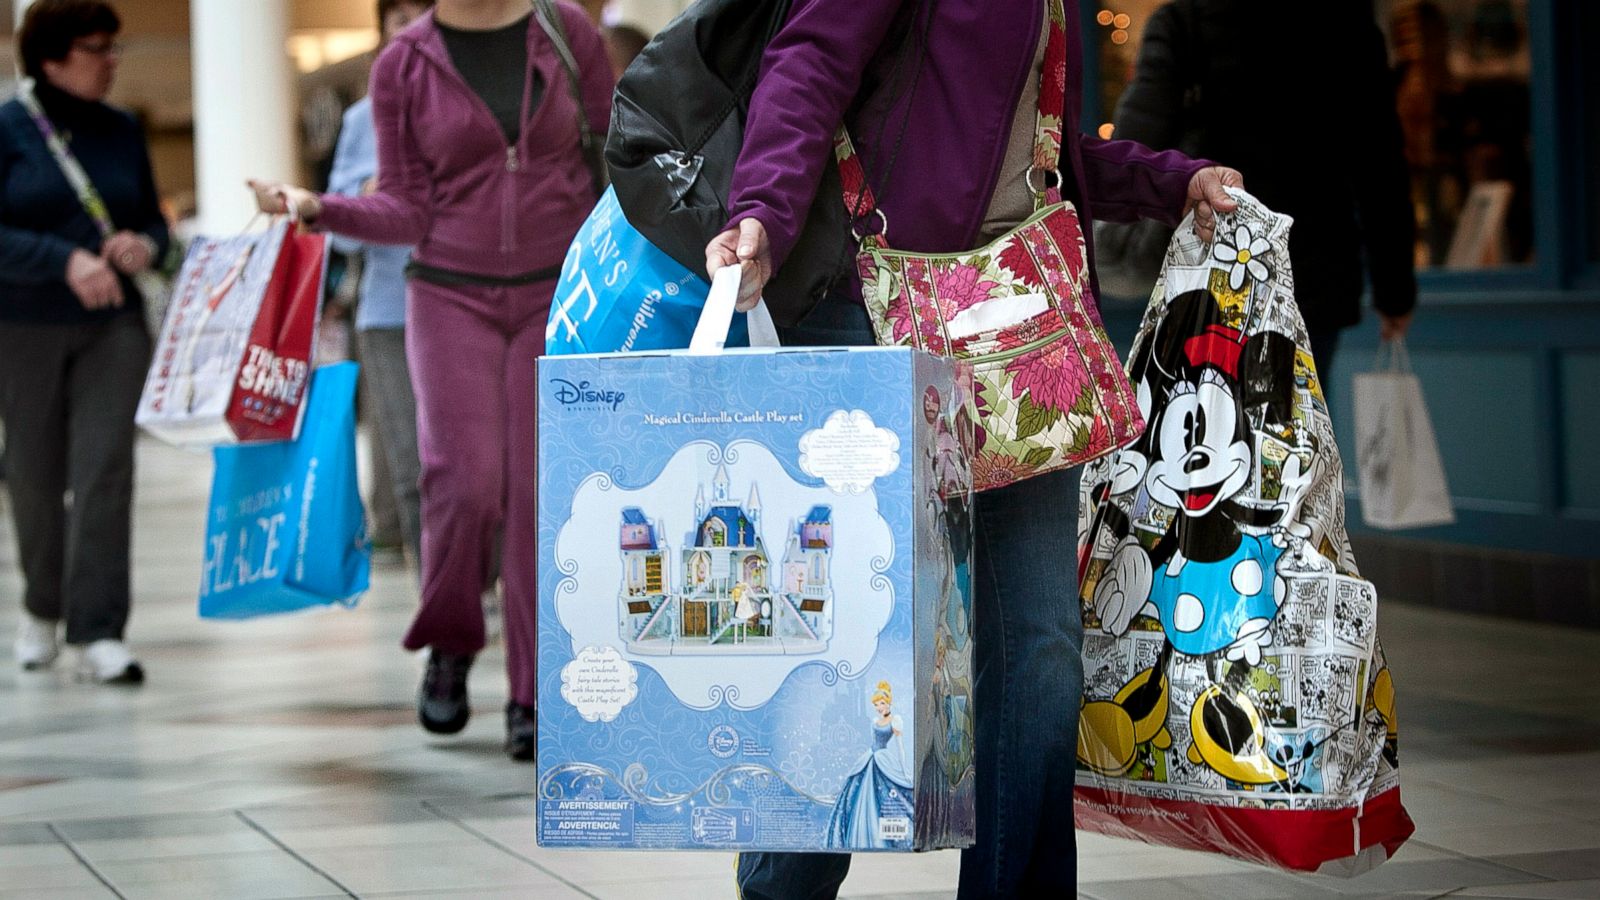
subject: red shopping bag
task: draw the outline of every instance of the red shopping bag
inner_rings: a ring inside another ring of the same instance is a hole
[[[323,293],[326,245],[324,236],[307,233],[285,221],[262,232],[223,238],[198,238],[193,242],[178,277],[136,417],[137,423],[161,439],[180,445],[211,445],[295,439],[298,431],[311,369],[315,334]]]

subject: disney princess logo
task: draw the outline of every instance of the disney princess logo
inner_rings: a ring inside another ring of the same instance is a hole
[[[604,406],[615,412],[626,396],[624,391],[609,390],[596,386],[586,380],[575,383],[565,379],[552,379],[552,384],[556,386],[554,398],[564,406],[569,407],[581,405],[597,407]]]
[[[707,746],[712,755],[720,759],[726,759],[732,757],[739,749],[739,736],[737,731],[730,726],[724,724],[717,726],[710,731],[707,738]]]

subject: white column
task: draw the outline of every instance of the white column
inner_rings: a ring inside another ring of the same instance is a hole
[[[244,184],[249,177],[293,182],[297,175],[295,151],[296,133],[293,66],[286,49],[290,13],[289,0],[190,0],[198,223],[201,233],[224,234],[241,230],[255,213],[254,200]]]
[[[19,29],[26,11],[35,0],[13,0],[14,16],[14,26]],[[20,69],[20,59],[18,64]]]

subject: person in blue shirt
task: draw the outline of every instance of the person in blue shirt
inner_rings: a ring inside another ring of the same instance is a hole
[[[378,431],[376,444],[383,448],[379,465],[387,465],[407,556],[415,563],[420,563],[420,475],[415,402],[405,350],[406,294],[405,268],[412,248],[403,246],[371,245],[337,234],[331,236],[334,249],[362,257],[360,290],[355,323],[360,356]],[[377,150],[370,98],[361,98],[345,112],[329,181],[329,192],[355,196],[366,193],[377,180]],[[379,0],[378,9],[383,44],[433,4],[419,0]]]

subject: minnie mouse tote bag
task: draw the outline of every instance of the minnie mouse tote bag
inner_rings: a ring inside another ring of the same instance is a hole
[[[1360,576],[1346,534],[1341,461],[1303,320],[1294,301],[1287,243],[1291,221],[1238,190],[1239,212],[1221,217],[1213,244],[1201,242],[1189,218],[1176,233],[1135,343],[1129,371],[1149,428],[1139,440],[1085,469],[1078,550],[1086,677],[1077,754],[1079,827],[1148,842],[1216,852],[1286,869],[1355,874],[1388,859],[1414,829],[1400,802],[1394,686],[1376,635],[1376,590]]]

